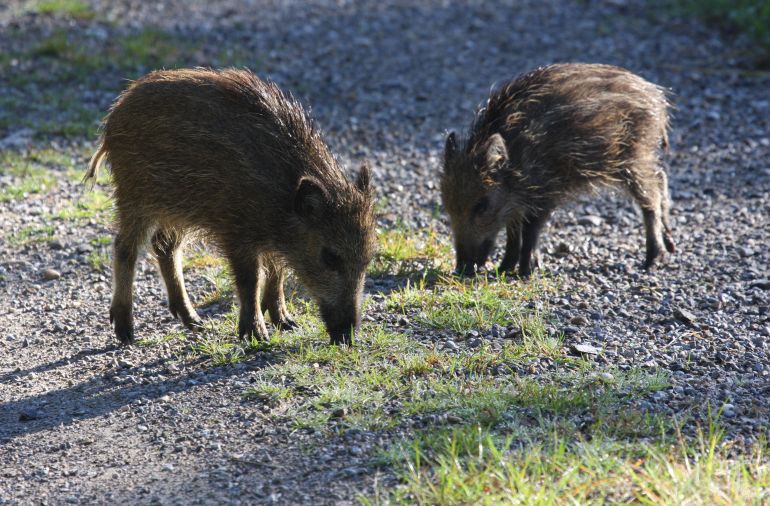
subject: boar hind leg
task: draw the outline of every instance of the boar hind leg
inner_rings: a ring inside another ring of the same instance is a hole
[[[659,180],[659,184],[661,195],[661,203],[660,208],[663,236],[663,240],[666,250],[670,253],[674,253],[676,250],[672,235],[670,224],[669,209],[670,211],[670,196],[668,186],[668,179],[666,174],[662,169],[658,172]]]
[[[189,329],[197,329],[201,327],[201,321],[190,301],[185,288],[182,267],[182,249],[183,235],[179,232],[169,229],[159,229],[153,236],[151,241],[153,251],[157,259],[160,271],[167,289],[169,309],[174,317],[180,319]]]
[[[518,263],[519,259],[522,238],[521,237],[521,227],[519,223],[512,222],[507,225],[506,231],[507,240],[505,253],[497,272],[502,273],[512,271]]]
[[[113,293],[110,311],[110,322],[114,324],[114,329],[116,336],[122,344],[131,344],[134,340],[133,317],[132,307],[133,299],[133,285],[135,273],[135,267],[139,252],[146,237],[146,230],[144,226],[133,223],[125,219],[119,219],[119,230],[115,238],[113,249]]]
[[[267,276],[264,297],[264,301],[271,320],[277,327],[283,330],[290,330],[297,326],[286,308],[284,292],[284,281],[285,277],[284,268],[273,265],[267,269]]]
[[[551,214],[551,209],[547,210],[542,210],[534,214],[529,215],[525,220],[522,229],[522,236],[521,249],[519,257],[519,276],[525,279],[531,275],[533,264],[532,259],[533,255],[536,251],[538,240],[543,227]]]
[[[238,328],[238,334],[240,338],[247,339],[254,337],[261,339],[267,339],[268,335],[262,312],[260,300],[263,278],[260,272],[260,258],[252,252],[247,252],[240,250],[229,250],[227,255],[233,271],[240,304],[240,310]]]
[[[659,185],[655,180],[645,181],[635,181],[631,182],[630,189],[633,197],[641,207],[646,235],[646,257],[643,266],[644,269],[649,269],[653,267],[657,259],[661,256],[663,248],[661,243],[661,239],[663,232],[662,211],[662,199]]]

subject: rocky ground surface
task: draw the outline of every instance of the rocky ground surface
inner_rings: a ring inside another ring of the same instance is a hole
[[[383,199],[381,224],[447,228],[433,217],[438,204],[437,173],[446,130],[463,130],[491,84],[537,66],[556,61],[604,62],[624,66],[672,90],[674,106],[669,163],[677,253],[651,274],[640,271],[643,243],[641,219],[632,205],[613,195],[583,199],[556,213],[543,239],[542,268],[563,280],[558,294],[536,302],[551,310],[553,331],[566,333],[565,348],[585,344],[602,351],[594,360],[621,368],[634,366],[669,371],[672,387],[641,401],[652,411],[673,414],[708,404],[720,409],[728,435],[737,445],[750,444],[767,431],[770,393],[770,74],[745,70],[744,44],[642,1],[398,2],[145,1],[90,1],[94,20],[33,13],[26,2],[5,2],[0,8],[0,53],[27,55],[3,61],[0,92],[34,104],[38,90],[17,80],[20,74],[45,71],[46,59],[23,52],[30,42],[62,27],[80,30],[95,45],[140,26],[153,25],[194,47],[190,63],[217,65],[221,60],[211,48],[236,50],[245,64],[270,77],[308,103],[334,151],[348,167],[369,159]],[[82,191],[76,180],[61,173],[56,191],[0,204],[0,503],[263,503],[346,504],[395,480],[393,474],[368,465],[384,434],[353,429],[342,436],[293,429],[290,424],[263,417],[258,404],[239,400],[251,374],[268,364],[258,354],[235,366],[203,367],[195,357],[181,357],[175,343],[127,349],[115,348],[107,316],[110,289],[109,272],[89,266],[95,238],[110,232],[101,221],[49,220],[50,213]],[[57,118],[57,103],[27,109],[0,128],[0,142],[6,151],[42,144],[66,151],[77,168],[83,167],[94,138],[37,137],[34,124]],[[146,337],[161,336],[177,326],[163,305],[164,296],[153,266],[144,260],[137,279],[137,332]],[[104,113],[120,84],[120,68],[107,66],[71,88],[74,98]],[[438,341],[458,353],[506,334],[501,328],[463,337],[414,327],[392,319],[422,342]],[[18,244],[9,238],[26,226],[50,226],[55,240]],[[399,281],[378,279],[368,285],[374,294]],[[191,279],[193,294],[208,281]],[[369,317],[385,309],[374,300]]]

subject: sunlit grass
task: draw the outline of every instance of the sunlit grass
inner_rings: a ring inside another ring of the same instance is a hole
[[[731,455],[718,427],[712,424],[693,440],[672,436],[653,442],[619,441],[601,437],[589,439],[556,428],[541,439],[528,438],[524,435],[505,436],[479,426],[472,425],[426,434],[418,438],[409,446],[398,450],[405,458],[402,468],[403,486],[390,493],[382,490],[377,500],[364,499],[363,503],[412,504],[619,504],[761,504],[769,498],[770,474],[764,441],[748,453],[737,457]]]
[[[417,274],[433,277],[449,269],[451,261],[451,247],[446,238],[442,237],[433,227],[419,230],[413,230],[406,227],[399,227],[394,229],[386,229],[378,230],[378,251],[369,269],[369,273],[374,277],[390,274],[398,276],[413,276]]]
[[[54,168],[65,168],[73,163],[65,155],[58,155],[50,150],[30,151],[23,151],[5,150],[0,153],[0,175],[9,179],[0,186],[0,202],[23,199],[32,194],[42,194],[54,188],[57,184]]]
[[[430,327],[453,330],[457,332],[463,332],[473,329],[487,329],[494,324],[503,325],[516,324],[520,326],[525,334],[542,336],[545,332],[544,323],[541,317],[535,312],[523,309],[526,303],[555,288],[555,283],[545,278],[534,278],[526,283],[509,281],[503,277],[499,279],[477,278],[470,280],[462,280],[442,276],[434,286],[428,287],[424,280],[420,280],[390,294],[386,302],[386,309],[405,314],[416,311],[418,320]]]
[[[32,8],[37,12],[41,14],[50,14],[66,16],[79,20],[92,20],[95,14],[89,5],[85,2],[81,0],[44,0],[34,2]]]
[[[105,191],[96,188],[84,193],[77,200],[68,202],[64,207],[53,213],[54,218],[68,221],[97,220],[108,222],[112,216],[113,202],[111,196]]]
[[[16,246],[23,246],[35,243],[44,242],[53,239],[55,234],[55,228],[51,225],[30,225],[13,232],[6,238],[9,245]]]

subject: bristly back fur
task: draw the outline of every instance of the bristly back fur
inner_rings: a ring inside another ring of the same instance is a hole
[[[531,189],[549,187],[559,199],[576,189],[571,183],[595,187],[619,182],[629,163],[637,163],[640,155],[646,156],[650,146],[667,148],[668,105],[665,90],[619,67],[599,64],[556,64],[536,69],[494,89],[485,104],[477,111],[462,148],[466,155],[472,156],[484,147],[485,142],[495,133],[499,133],[506,139],[512,173],[521,177],[514,186]],[[468,169],[469,165],[456,164],[446,168]]]

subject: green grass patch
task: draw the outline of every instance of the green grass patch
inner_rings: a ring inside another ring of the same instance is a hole
[[[87,261],[91,268],[97,271],[105,271],[111,262],[110,249],[112,242],[112,236],[108,235],[105,235],[94,238],[89,242],[94,249],[87,255]]]
[[[214,264],[214,266],[204,268],[201,274],[206,281],[210,284],[210,289],[200,296],[200,306],[206,306],[230,300],[232,299],[234,292],[233,278],[229,266],[226,264]]]
[[[29,38],[19,37],[25,43],[17,52],[0,55],[0,82],[11,90],[0,98],[0,130],[24,127],[33,129],[37,135],[96,138],[99,122],[107,110],[102,100],[83,93],[93,85],[93,76],[98,75],[105,91],[117,94],[126,86],[126,79],[137,79],[151,70],[201,66],[219,67],[228,66],[244,66],[255,68],[259,66],[259,57],[246,51],[230,48],[221,48],[219,44],[209,44],[204,40],[190,38],[177,33],[150,26],[128,31],[110,27],[108,37],[100,36],[98,32],[84,30],[80,27],[68,26],[56,28],[44,37]],[[38,8],[53,12],[71,11],[66,16],[81,18],[88,16],[85,11],[75,9],[80,2],[60,0],[39,4]],[[27,96],[35,96],[36,100],[26,100]]]
[[[180,66],[179,62],[188,58],[193,49],[192,42],[181,39],[168,32],[152,27],[146,27],[139,30],[112,37],[95,47],[93,41],[83,40],[83,36],[78,32],[61,28],[54,31],[47,37],[39,41],[29,49],[28,56],[47,58],[56,62],[60,76],[72,79],[79,79],[78,72],[93,72],[110,65],[117,65],[125,70],[158,68]]]
[[[33,9],[40,14],[57,15],[69,17],[79,20],[86,21],[95,18],[95,13],[87,3],[81,0],[44,0],[36,2],[33,6]]]
[[[158,337],[154,337],[138,339],[135,343],[137,346],[144,347],[153,347],[165,343],[176,341],[186,342],[187,338],[187,334],[183,331],[179,330]]]
[[[745,33],[755,45],[753,49],[756,54],[757,64],[766,68],[770,67],[770,0],[675,0],[674,4],[680,12],[701,17],[708,23],[728,32],[738,32]]]
[[[44,242],[54,238],[55,228],[51,225],[30,225],[12,233],[7,238],[7,243],[12,246],[20,247],[35,243]]]
[[[189,248],[193,251],[187,251],[183,260],[183,269],[192,269],[194,270],[209,268],[223,268],[226,264],[225,260],[221,257],[214,255],[204,248],[200,247],[198,248]]]
[[[221,336],[208,336],[198,340],[192,347],[193,351],[201,355],[205,356],[216,366],[239,363],[243,360],[245,354],[243,348],[230,340]]]
[[[23,199],[32,194],[43,194],[57,186],[56,170],[65,169],[73,165],[72,159],[51,149],[44,150],[23,151],[7,150],[0,153],[0,175],[9,180],[0,187],[0,202]]]
[[[616,371],[601,376],[591,373],[590,363],[562,355],[561,349],[536,342],[536,336],[516,342],[508,341],[498,350],[485,346],[470,352],[450,353],[416,343],[408,337],[373,324],[362,325],[353,348],[331,346],[313,304],[297,302],[292,309],[300,328],[290,332],[272,331],[269,341],[238,342],[234,337],[237,324],[237,309],[209,324],[206,337],[197,341],[192,350],[194,354],[205,356],[215,365],[238,363],[257,353],[270,358],[271,364],[255,373],[252,386],[243,393],[248,398],[266,401],[275,416],[289,417],[297,427],[336,431],[352,427],[379,430],[402,425],[409,419],[416,420],[429,416],[488,426],[499,424],[519,410],[527,410],[551,416],[589,413],[596,422],[606,424],[615,412],[613,406],[667,386],[667,378],[636,370]],[[560,367],[544,379],[520,378],[514,374],[498,374],[499,367],[523,365],[543,354],[553,358]]]
[[[104,223],[108,222],[111,218],[113,206],[111,197],[108,193],[97,188],[89,191],[85,191],[79,199],[73,202],[69,202],[61,209],[53,213],[52,218],[68,221],[89,221],[91,220]]]
[[[767,446],[762,442],[746,454],[732,457],[717,425],[712,424],[693,439],[675,438],[652,442],[619,441],[600,437],[587,439],[556,429],[542,439],[534,440],[520,434],[506,436],[478,426],[467,426],[422,435],[402,451],[406,458],[401,471],[404,485],[391,493],[383,491],[374,499],[363,499],[364,504],[433,504],[437,505],[490,504],[760,504],[767,500],[770,472],[766,457]]]
[[[369,268],[369,274],[376,277],[389,274],[399,276],[413,276],[419,273],[423,277],[434,278],[451,267],[451,245],[441,238],[436,229],[411,230],[403,226],[392,229],[378,230],[378,250]]]
[[[545,327],[543,319],[537,313],[522,309],[526,303],[555,288],[555,281],[535,276],[528,282],[509,282],[504,276],[499,279],[491,279],[479,277],[469,280],[441,277],[435,285],[429,288],[424,278],[388,295],[386,309],[404,314],[415,313],[418,321],[432,328],[449,329],[461,333],[473,329],[486,329],[495,324],[503,325],[516,324],[520,326],[525,336],[535,335],[545,337]]]

